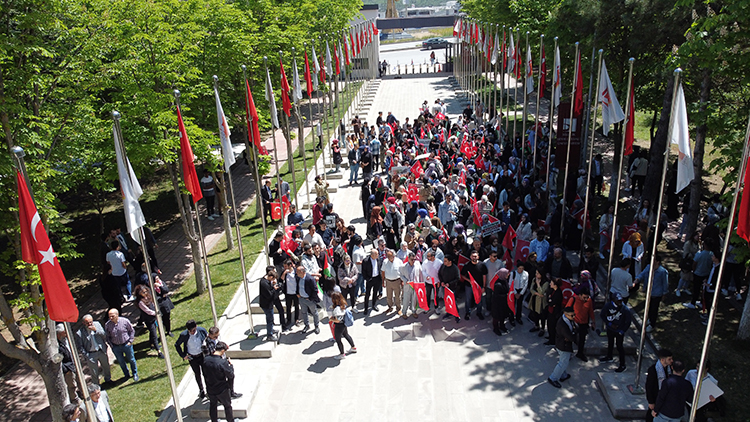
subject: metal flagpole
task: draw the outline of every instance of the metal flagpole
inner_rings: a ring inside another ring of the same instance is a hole
[[[577,81],[578,74],[579,50],[579,42],[575,42],[575,48],[574,75],[572,86],[573,84],[572,90],[570,108],[570,117],[568,125],[568,138],[567,143],[566,164],[564,174],[563,188],[561,206],[562,206],[561,221],[564,222],[565,216],[566,199],[569,170],[569,163],[571,144],[572,139],[573,119]],[[560,238],[563,238],[564,223],[561,223],[560,228]]]
[[[503,41],[500,48],[501,56],[501,67],[500,71],[501,75],[500,108],[501,114],[505,115],[505,123],[503,129],[507,136],[508,130],[509,122],[508,109],[504,114],[503,111],[503,93],[505,93],[507,97],[505,103],[505,108],[509,102],[509,97],[507,93],[506,75],[507,57],[507,48],[505,44],[506,36],[506,25],[503,25]],[[501,146],[504,140],[505,139],[501,140]],[[501,120],[502,122],[502,115]]]
[[[719,288],[725,267],[731,235],[734,228],[734,219],[736,211],[738,199],[740,195],[740,189],[744,179],[744,174],[747,170],[748,142],[748,138],[750,135],[750,119],[745,134],[742,159],[738,175],[728,221],[721,258],[715,285],[715,289],[710,310],[701,356],[700,363],[698,367],[696,383],[690,414],[689,422],[694,422],[698,408],[698,401],[700,396],[703,380],[706,375],[706,365],[714,327],[718,301],[720,294]]]
[[[197,202],[193,202],[198,230],[199,230],[201,254],[203,260],[203,264],[206,272],[206,277],[213,320],[214,326],[218,326],[218,318],[214,298],[209,264],[208,262],[207,255],[200,217]],[[175,102],[178,109],[180,108],[180,99],[181,94],[179,90],[174,90],[173,93],[175,98]]]
[[[517,113],[514,111],[517,107],[517,102],[518,98],[517,94],[518,82],[516,76],[519,72],[518,71],[518,66],[520,66],[520,54],[518,54],[519,50],[520,50],[517,45],[514,45],[515,65],[512,75],[514,79],[513,90],[514,110],[513,133],[512,137],[514,150],[516,146],[517,120]],[[516,29],[516,40],[520,45],[520,29],[518,26]],[[523,143],[521,149],[523,151]]]
[[[636,376],[633,385],[628,385],[628,388],[632,394],[642,394],[646,391],[640,386],[640,374],[642,363],[649,309],[651,304],[651,296],[653,288],[653,279],[655,272],[655,264],[658,242],[654,239],[650,258],[648,282],[639,346],[637,351]],[[670,110],[670,119],[663,164],[658,204],[656,208],[656,227],[660,226],[667,172],[669,165],[669,156],[675,116],[675,101],[679,86],[682,69],[678,68],[674,72],[674,83],[672,99]]]
[[[274,159],[276,172],[277,184],[277,194],[280,212],[280,226],[283,232],[285,227],[282,198],[280,193],[281,181],[280,171],[278,161],[278,155],[276,137],[276,129],[279,129],[273,123],[273,117],[272,119],[272,135],[274,150]],[[264,56],[264,65],[267,75],[269,75],[267,56]],[[273,92],[269,92],[269,101],[273,101],[275,106],[275,99]],[[273,113],[275,107],[270,107],[270,111]],[[272,89],[271,85],[266,87],[267,90]],[[263,218],[265,218],[264,214]]]
[[[249,87],[246,74],[246,66],[242,65],[241,67],[246,88],[245,97],[246,95],[246,101],[248,125],[248,143],[247,147],[250,151],[252,155],[253,164],[253,170],[256,188],[256,201],[261,201],[261,208],[262,212],[261,216],[262,229],[264,240],[264,245],[267,265],[270,265],[270,256],[268,244],[267,228],[265,218],[265,210],[266,205],[262,203],[262,196],[260,196],[260,191],[263,187],[260,179],[258,165],[259,161],[259,151],[256,150],[255,143],[256,140],[252,140],[251,125],[251,121],[252,117],[249,112],[249,98],[247,92],[247,87]],[[260,144],[260,139],[258,139],[256,143]]]
[[[330,110],[332,114],[332,100],[326,91],[330,91],[328,88],[328,82],[323,82],[321,79],[322,84],[323,110],[322,119],[326,126],[326,137],[330,138],[329,133],[330,133],[328,111]],[[327,183],[327,172],[325,156],[325,147],[323,144],[323,139],[321,138],[319,142],[323,164],[323,178]],[[320,68],[325,69],[325,63],[324,62]],[[321,49],[323,45],[321,42]],[[330,75],[326,75],[329,77],[330,81]],[[325,104],[327,100],[328,104]],[[318,39],[320,40],[320,36]]]
[[[67,338],[68,346],[76,371],[77,381],[82,393],[86,410],[87,418],[88,422],[96,422],[97,420],[94,407],[88,391],[84,373],[81,365],[80,358],[77,347],[75,345],[75,340],[74,333],[68,321],[62,322]],[[10,148],[18,170],[23,177],[32,200],[35,202],[32,188],[29,181],[24,159],[25,154],[24,149],[18,146]],[[71,403],[76,397],[69,397]],[[47,321],[51,321],[48,317]]]
[[[505,128],[506,134],[509,134],[509,138],[512,142],[514,135],[509,133],[510,131],[510,122],[509,118],[510,112],[510,82],[512,77],[510,67],[510,54],[508,50],[509,45],[507,45],[504,54],[505,70],[503,78],[503,82],[506,95],[506,109]],[[509,27],[509,31],[512,36],[513,29]],[[504,36],[505,39],[505,33]]]
[[[302,128],[303,138],[301,141],[301,145],[302,149],[299,153],[303,160],[304,177],[305,179],[304,183],[306,188],[306,196],[308,204],[310,203],[310,193],[308,175],[308,169],[306,161],[306,152],[304,132],[304,124]],[[295,111],[302,121],[302,115],[300,110],[300,106],[301,98],[297,99],[293,94]],[[294,70],[294,74],[298,76],[298,71],[296,60],[296,49],[293,47],[291,47],[292,53]],[[297,77],[294,83],[300,82],[298,77]],[[297,209],[300,209],[296,202],[295,200],[295,204],[297,205]],[[296,89],[296,86],[292,89]],[[295,198],[296,200],[296,193]]]
[[[524,156],[524,152],[526,141],[526,126],[528,109],[527,90],[527,72],[526,68],[529,64],[525,56],[524,61],[525,61],[523,83],[523,88],[524,100],[522,116],[523,121],[522,122],[521,147],[521,168],[525,167]],[[529,52],[530,51],[529,40],[529,36],[530,32],[528,30],[526,33],[526,51]],[[530,71],[532,69],[527,69]]]
[[[493,102],[492,100],[493,108],[493,113],[495,114],[495,118],[496,122],[500,122],[500,115],[497,114],[501,112],[498,110],[497,95],[497,58],[491,51],[491,57],[495,57],[495,62],[496,63],[492,64],[493,68]],[[493,50],[495,49],[500,50],[500,47],[496,45],[496,41],[499,41],[498,32],[499,34],[499,25],[495,23],[495,36],[493,39]]]
[[[548,133],[547,165],[546,170],[546,181],[547,207],[549,207],[551,195],[551,188],[550,184],[551,178],[551,151],[553,128],[553,121],[555,105],[554,96],[555,96],[556,88],[554,85],[557,69],[560,64],[557,61],[558,37],[554,37],[553,60],[553,74],[550,98],[550,109],[548,121],[549,128]]]
[[[229,183],[228,182],[232,205],[232,209],[235,222],[235,227],[238,244],[238,251],[240,259],[240,266],[242,274],[243,287],[246,303],[247,306],[251,332],[250,337],[254,338],[255,334],[254,325],[252,320],[251,305],[251,301],[249,291],[249,281],[247,278],[247,271],[245,261],[239,217],[238,210],[236,203],[230,166],[225,163],[225,170],[228,177]],[[218,78],[215,74],[213,77],[215,90],[218,92]],[[263,220],[265,220],[265,216],[263,216]]]
[[[312,114],[313,102],[313,92],[308,92],[309,101],[310,105],[308,108],[308,113],[310,124],[311,134],[313,134],[313,118]],[[315,146],[314,135],[313,137],[313,166],[316,178],[318,176],[317,157],[315,153]],[[311,74],[311,78],[314,78],[315,83],[317,83],[317,74],[315,74],[314,69],[309,69],[309,56],[308,59],[308,69],[306,69],[306,73],[309,70]],[[307,53],[306,49],[307,45],[306,42],[302,45]],[[310,208],[311,210],[311,204],[309,204]],[[318,106],[320,103],[318,100]]]
[[[614,212],[612,226],[610,230],[610,236],[611,234],[606,284],[606,295],[608,295],[611,287],[611,274],[614,263],[614,251],[616,239],[618,232],[617,226],[621,183],[625,146],[626,130],[622,130],[622,140],[619,155],[619,165],[616,173],[617,177],[611,185],[615,192]],[[624,124],[626,126],[629,119],[634,118],[634,116],[630,116],[631,88],[633,81],[633,66],[635,59],[630,57],[629,62],[628,84],[627,86],[625,119]]]
[[[296,182],[296,172],[294,162],[293,147],[291,141],[291,135],[289,117],[285,112],[282,113],[286,127],[287,137],[286,135],[287,150],[288,170],[291,172],[293,185],[293,197],[295,206],[299,209],[297,198],[298,189]],[[283,66],[283,54],[281,50],[279,50],[280,66]],[[284,215],[282,206],[282,218],[283,219]],[[287,91],[287,97],[289,94]]]
[[[544,34],[540,34],[540,40],[539,73],[537,88],[537,95],[535,115],[535,122],[533,130],[534,136],[534,145],[532,146],[533,160],[532,176],[536,170],[537,154],[537,147],[539,143],[539,137],[537,136],[537,132],[540,114],[540,105],[542,89],[542,83],[546,75],[542,71],[542,60],[544,48]],[[546,57],[544,59],[546,63]]]
[[[588,164],[586,188],[586,192],[584,200],[584,213],[582,218],[583,226],[581,240],[580,256],[583,257],[583,253],[585,245],[586,229],[586,225],[588,221],[587,216],[590,195],[593,190],[590,184],[591,180],[591,175],[593,160],[593,154],[595,135],[595,129],[591,130],[590,144],[588,150]],[[601,76],[601,72],[603,57],[603,50],[599,49],[599,67],[597,75],[596,90],[596,96],[594,104],[593,116],[594,128],[596,124],[597,111],[599,106],[598,93]]]

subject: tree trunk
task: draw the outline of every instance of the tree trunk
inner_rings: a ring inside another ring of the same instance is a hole
[[[698,114],[703,120],[697,128],[693,156],[694,172],[695,178],[691,181],[690,190],[691,194],[686,223],[686,232],[689,236],[696,230],[700,211],[700,204],[703,191],[703,163],[705,142],[707,131],[706,114],[707,104],[710,98],[712,72],[708,69],[704,69],[702,77],[699,112]]]
[[[202,258],[200,251],[199,239],[196,233],[196,229],[194,221],[192,217],[192,211],[187,196],[182,194],[177,176],[177,162],[166,164],[169,173],[181,218],[183,229],[191,249],[193,260],[197,294],[203,294],[206,290],[206,282]]]
[[[669,77],[663,99],[663,104],[656,134],[651,143],[648,170],[643,192],[641,197],[641,201],[648,199],[651,204],[656,204],[661,185],[662,167],[664,163],[664,153],[668,144],[667,138],[668,134],[671,109],[671,102],[673,94],[674,84],[674,77]]]
[[[750,299],[746,299],[742,315],[740,321],[737,334],[737,340],[745,340],[750,339]]]
[[[301,109],[301,104],[295,109],[295,115],[298,127],[298,148],[299,156],[303,157],[305,153],[305,148],[304,141],[305,143],[304,128],[304,120]]]
[[[654,111],[650,128],[650,137],[649,142],[653,142],[655,135],[657,120],[658,112],[659,111],[655,110]]]
[[[224,229],[227,245],[227,250],[232,250],[235,248],[231,228],[231,220],[230,216],[231,210],[231,206],[228,201],[228,191],[227,187],[228,183],[225,182],[226,173],[220,171],[218,172],[212,172],[213,176],[218,192],[217,197],[219,209],[222,211]]]

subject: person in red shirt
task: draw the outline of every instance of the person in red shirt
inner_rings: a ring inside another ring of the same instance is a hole
[[[577,337],[578,350],[576,356],[583,361],[587,363],[588,359],[584,352],[585,342],[589,327],[593,330],[597,329],[594,316],[594,303],[590,296],[589,288],[584,286],[580,289],[578,294],[570,298],[566,307],[573,307],[575,311],[575,316],[574,321],[577,325],[576,333]]]

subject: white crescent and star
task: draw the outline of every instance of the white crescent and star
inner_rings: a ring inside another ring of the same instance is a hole
[[[31,233],[35,241],[37,241],[36,234],[36,229],[41,220],[38,212],[37,211],[34,215],[30,224]]]
[[[41,251],[40,249],[39,253],[43,256],[43,258],[39,263],[38,265],[40,266],[46,262],[48,262],[53,266],[55,265],[54,260],[56,256],[56,255],[51,245],[50,245],[47,251]]]

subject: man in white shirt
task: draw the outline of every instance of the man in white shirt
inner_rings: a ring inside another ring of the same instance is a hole
[[[311,224],[308,228],[308,234],[304,235],[303,242],[307,243],[311,246],[319,245],[322,249],[326,249],[326,246],[320,234],[316,233],[316,229],[315,225]]]
[[[438,259],[432,248],[426,252],[426,259],[422,263],[422,270],[424,281],[426,285],[426,293],[428,304],[437,302],[436,298],[432,298],[433,290],[436,297],[439,291],[434,286],[435,283],[439,283],[438,273],[443,263],[442,259]],[[439,316],[439,311],[436,305],[435,308],[435,314]]]
[[[108,394],[102,390],[100,386],[96,384],[88,384],[88,390],[95,410],[97,422],[114,422],[109,402]]]
[[[528,285],[528,279],[529,277],[528,272],[525,271],[523,262],[519,262],[515,271],[512,272],[510,276],[510,282],[514,290],[511,294],[515,294],[515,313],[516,321],[523,326],[522,316],[523,304],[523,298],[527,291]],[[515,325],[512,319],[511,323],[514,327]]]
[[[214,179],[210,174],[208,170],[204,169],[203,173],[203,177],[200,179],[200,183],[204,199],[206,200],[207,218],[212,221],[215,217],[219,217],[219,215],[215,213],[215,201],[216,195]]]
[[[362,263],[366,257],[365,251],[361,244],[363,243],[359,239],[359,244],[355,245],[352,252],[352,260],[356,266],[358,271],[358,278],[356,283],[356,287],[355,296],[358,296],[362,293],[364,293],[364,280],[362,272]]]
[[[320,277],[320,268],[317,259],[314,254],[312,246],[308,245],[303,246],[303,254],[301,258],[301,265],[305,268],[307,276],[308,274],[317,281]]]
[[[386,296],[388,307],[386,313],[389,313],[393,310],[394,302],[395,304],[398,315],[402,315],[401,308],[402,283],[400,270],[403,263],[400,259],[396,258],[394,251],[390,249],[386,251],[386,258],[383,262],[381,270],[381,275],[383,282],[383,287],[386,288]]]
[[[121,247],[119,241],[113,239],[110,243],[111,251],[106,255],[106,259],[111,268],[111,275],[120,285],[126,287],[127,295],[126,300],[132,301],[133,299],[130,279],[127,270],[127,262],[124,254],[120,251]]]
[[[630,258],[623,258],[619,266],[619,267],[612,269],[611,276],[610,294],[612,297],[615,293],[619,293],[622,297],[622,302],[627,305],[629,298],[629,292],[632,287],[633,289],[634,283],[633,278],[629,271],[629,269],[631,262]]]
[[[406,262],[402,265],[400,270],[403,290],[403,307],[402,317],[407,320],[409,310],[411,310],[413,318],[418,318],[416,305],[417,299],[414,287],[407,283],[424,283],[423,271],[420,262],[416,260],[416,256],[413,251],[409,251]]]

